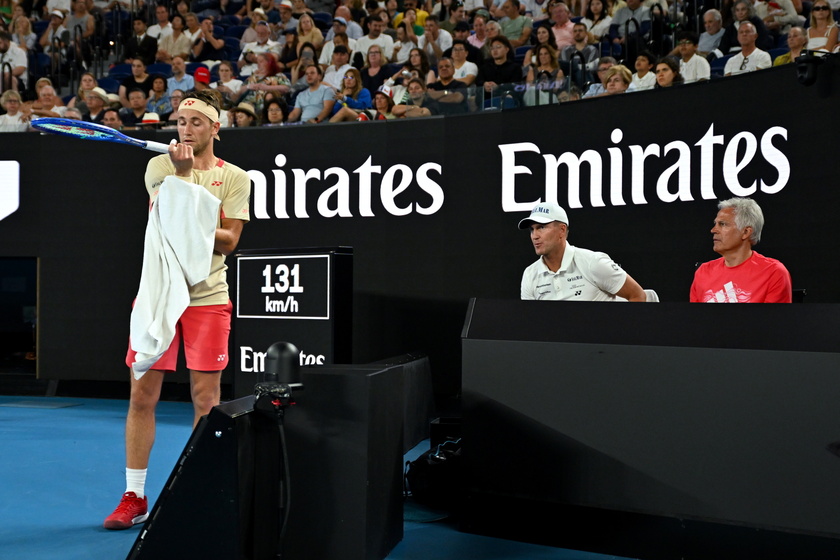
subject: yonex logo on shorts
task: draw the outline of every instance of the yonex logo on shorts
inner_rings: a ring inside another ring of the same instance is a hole
[[[19,182],[20,170],[20,164],[16,161],[0,161],[0,221],[14,212],[19,208],[20,196]]]

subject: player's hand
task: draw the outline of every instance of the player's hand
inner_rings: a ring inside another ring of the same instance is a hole
[[[181,177],[191,177],[191,173],[194,165],[194,158],[193,149],[190,145],[178,142],[173,139],[169,146],[169,152],[170,158],[176,170],[176,176]]]

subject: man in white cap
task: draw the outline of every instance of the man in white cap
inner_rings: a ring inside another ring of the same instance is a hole
[[[569,220],[564,209],[555,203],[540,203],[535,206],[529,216],[519,222],[519,229],[529,229],[532,243],[539,259],[524,270],[521,283],[521,300],[614,301],[646,302],[646,294],[639,284],[605,253],[591,251],[573,246],[567,242]]]
[[[173,141],[169,148],[169,153],[152,158],[146,168],[145,181],[152,205],[156,201],[165,180],[172,176],[201,187],[221,201],[217,215],[210,269],[207,279],[189,287],[189,305],[178,320],[178,333],[169,348],[157,362],[139,378],[130,371],[131,391],[126,427],[126,490],[118,507],[103,523],[106,529],[126,529],[148,518],[148,504],[145,494],[146,471],[155,436],[155,411],[165,374],[176,369],[180,339],[184,340],[186,363],[191,378],[191,394],[194,407],[194,425],[220,401],[220,374],[228,362],[228,341],[231,317],[231,306],[226,278],[225,256],[233,252],[237,245],[244,225],[249,219],[250,179],[244,170],[214,156],[214,140],[218,140],[220,110],[217,99],[212,91],[188,93],[180,104],[177,125],[180,142]],[[130,369],[135,360],[135,353],[130,347],[125,360]]]

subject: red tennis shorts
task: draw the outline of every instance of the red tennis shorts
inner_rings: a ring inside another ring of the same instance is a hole
[[[183,338],[187,368],[191,370],[211,372],[223,370],[229,364],[228,343],[231,325],[232,302],[222,305],[196,306],[188,307],[178,321],[174,338],[169,348],[151,369],[165,371],[176,371],[180,344]],[[132,350],[130,340],[126,358],[126,365],[130,368],[134,362],[136,353]]]

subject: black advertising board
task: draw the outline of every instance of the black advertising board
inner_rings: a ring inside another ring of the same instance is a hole
[[[251,394],[260,374],[264,371],[265,352],[272,343],[280,341],[291,342],[300,350],[300,366],[310,366],[331,363],[350,363],[352,351],[352,248],[346,247],[323,248],[264,249],[239,251],[235,256],[236,285],[234,301],[234,391],[236,398]]]

